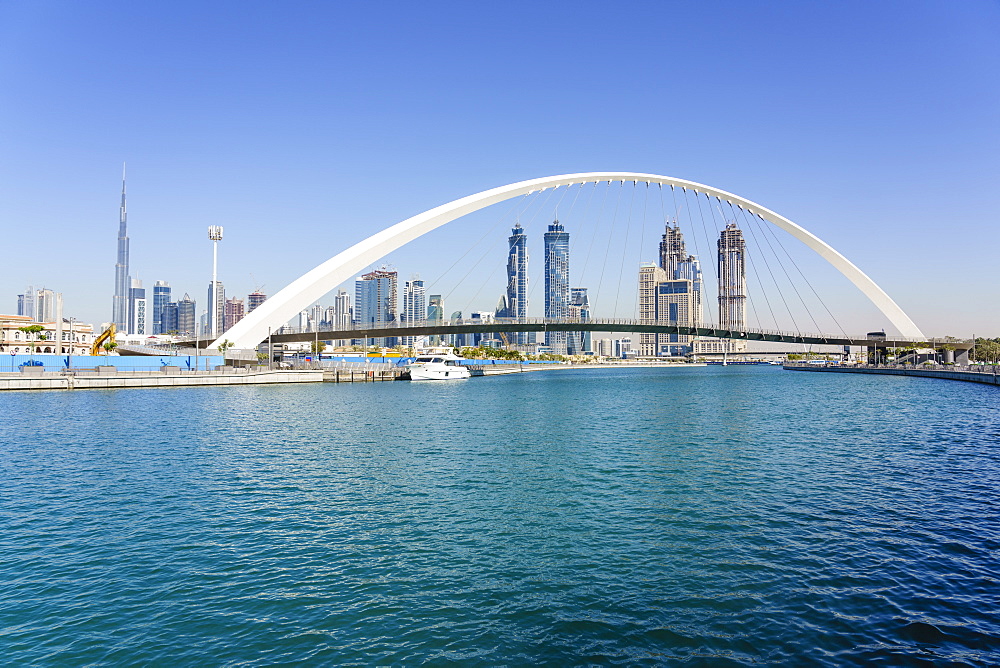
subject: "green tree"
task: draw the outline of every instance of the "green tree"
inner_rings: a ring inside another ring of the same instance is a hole
[[[233,347],[234,343],[228,340],[229,339],[225,339],[219,343],[217,347],[220,353],[224,358],[227,350]]]
[[[118,347],[117,343],[113,341],[109,341],[103,344],[103,348],[107,357],[110,353]]]
[[[977,338],[972,353],[972,359],[982,362],[991,363],[995,363],[1000,357],[1000,341],[995,339]]]
[[[37,324],[18,327],[19,331],[23,332],[27,335],[30,351],[32,364],[34,361],[33,357],[35,351],[36,339],[45,340],[45,334],[39,334],[45,330],[44,326]]]

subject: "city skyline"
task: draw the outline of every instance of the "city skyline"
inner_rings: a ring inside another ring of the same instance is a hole
[[[1000,9],[990,2],[908,6],[906,11],[850,1],[831,8],[782,2],[766,9],[721,2],[721,10],[648,4],[644,22],[566,15],[550,7],[534,8],[530,26],[503,14],[479,23],[475,7],[455,20],[477,30],[431,50],[416,48],[415,33],[441,34],[429,16],[409,7],[377,19],[354,8],[268,9],[237,16],[223,7],[198,7],[199,22],[180,20],[196,7],[182,2],[169,8],[32,5],[6,5],[0,13],[7,58],[0,61],[0,80],[18,103],[0,111],[6,135],[0,219],[25,250],[39,245],[37,230],[46,230],[46,254],[14,253],[0,268],[9,311],[25,285],[46,285],[63,291],[67,312],[96,325],[108,320],[112,225],[122,161],[129,164],[129,275],[146,283],[165,279],[180,292],[204,295],[211,250],[202,241],[204,225],[225,224],[230,233],[220,252],[220,275],[230,293],[244,296],[263,283],[273,292],[363,236],[445,201],[528,177],[610,166],[679,176],[729,189],[786,215],[829,242],[871,276],[930,334],[968,335],[1000,329],[996,315],[973,304],[991,300],[998,278],[987,244],[973,244],[1000,197],[991,185],[1000,171],[995,49],[991,31],[1000,22]],[[943,285],[920,286],[920,267],[933,266],[941,228],[962,258],[971,290],[958,299]],[[644,78],[604,61],[566,81],[546,74],[587,56],[588,48],[626,60],[660,59],[673,65]],[[448,250],[429,241],[393,254],[387,261],[417,270],[416,257],[445,266]],[[835,296],[849,331],[863,331],[882,324],[870,310],[854,315],[857,293]],[[759,35],[761,48],[744,53],[712,46],[737,42],[749,33]],[[615,122],[624,108],[643,110],[635,123]],[[523,39],[512,54],[505,37],[515,24]],[[567,113],[538,113],[557,96]],[[467,306],[472,294],[458,287],[450,302]],[[669,47],[660,37],[665,24],[679,28]],[[841,284],[822,275],[818,286],[837,294]],[[460,242],[477,232],[472,225],[450,232]],[[493,157],[477,170],[464,165],[484,153]],[[516,89],[534,104],[512,105]],[[743,101],[732,107],[718,104],[722,96]],[[352,62],[358,67],[330,68],[333,62]],[[591,295],[597,314],[608,306]],[[963,198],[948,190],[963,183]]]

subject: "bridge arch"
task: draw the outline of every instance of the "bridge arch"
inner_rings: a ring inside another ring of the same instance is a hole
[[[751,201],[728,192],[691,181],[660,175],[625,172],[591,172],[536,178],[495,188],[449,202],[414,216],[385,229],[343,251],[301,276],[267,300],[212,343],[211,348],[227,338],[237,348],[251,348],[267,338],[270,330],[279,328],[302,310],[371,264],[420,236],[460,217],[500,202],[537,191],[567,185],[621,181],[630,181],[671,186],[694,191],[731,203],[793,235],[828,262],[863,292],[904,337],[923,338],[921,331],[894,301],[869,277],[839,252],[805,229],[773,211]]]

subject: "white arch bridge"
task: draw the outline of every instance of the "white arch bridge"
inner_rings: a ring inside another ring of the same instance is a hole
[[[882,313],[906,341],[926,341],[922,332],[894,301],[869,277],[840,253],[805,229],[773,211],[740,196],[712,187],[686,180],[661,175],[625,172],[592,172],[537,178],[488,190],[453,201],[407,219],[381,231],[343,251],[303,275],[275,294],[208,346],[213,348],[226,339],[237,349],[253,348],[306,308],[383,257],[424,234],[458,218],[505,200],[557,187],[607,182],[627,182],[652,184],[694,192],[736,207],[789,233],[810,248],[852,282]],[[634,324],[627,327],[594,331],[616,331],[682,333],[665,325]],[[536,323],[533,330],[513,329],[501,330],[494,326],[482,331],[545,331],[539,327],[559,324]],[[598,321],[590,321],[562,331],[581,331],[598,327]],[[707,331],[721,332],[725,330],[698,327],[700,336],[717,336]],[[358,338],[345,333],[343,337],[334,332],[322,333],[325,338]],[[726,338],[750,338],[747,332],[730,332]],[[437,325],[451,329],[426,333],[459,332],[456,325]],[[821,337],[824,341],[802,341],[836,343],[847,338]],[[399,335],[399,327],[393,327],[394,333],[385,336]],[[635,329],[641,326],[655,329]],[[759,340],[782,340],[763,338]]]
[[[486,333],[543,332],[620,332],[680,335],[784,343],[846,346],[897,347],[903,348],[913,346],[940,348],[947,346],[957,351],[972,349],[972,340],[942,339],[878,338],[839,336],[821,334],[749,329],[735,330],[709,326],[694,327],[658,324],[654,322],[632,319],[512,318],[498,318],[488,322],[441,322],[435,321],[382,323],[375,325],[355,325],[345,328],[313,330],[297,330],[285,327],[266,338],[272,343],[372,339],[392,337]]]

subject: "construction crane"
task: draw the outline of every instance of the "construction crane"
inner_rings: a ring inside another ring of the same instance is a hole
[[[116,326],[113,322],[107,329],[94,339],[94,341],[91,347],[91,356],[98,356],[100,350],[105,341],[112,344],[115,344]]]

